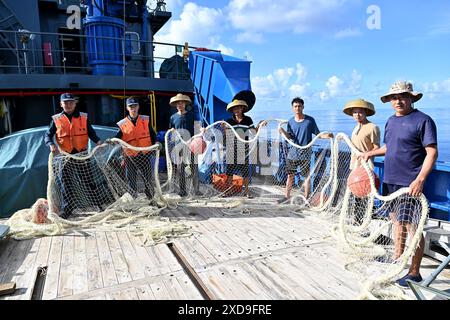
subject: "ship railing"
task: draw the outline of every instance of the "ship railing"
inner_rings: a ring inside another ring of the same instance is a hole
[[[22,31],[0,30],[10,41],[0,41],[0,73],[7,74],[96,74],[95,55],[106,65],[109,63],[118,65],[122,68],[120,74],[116,73],[110,75],[176,79],[184,80],[191,78],[188,69],[178,65],[173,66],[173,70],[165,70],[164,74],[160,74],[160,67],[165,60],[176,55],[182,56],[183,45],[163,42],[145,41],[138,37],[132,38],[127,35],[136,33],[130,32],[123,38],[99,36],[89,36],[81,34],[67,33],[35,32],[26,33]],[[87,41],[96,40],[92,48],[96,47],[101,42],[106,42],[118,44],[114,51],[104,51],[99,48],[88,50]],[[180,59],[175,59],[175,64],[178,64]],[[198,49],[189,45],[189,49]]]

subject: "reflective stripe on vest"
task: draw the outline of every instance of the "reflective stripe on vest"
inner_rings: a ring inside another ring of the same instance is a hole
[[[150,136],[149,125],[149,117],[145,116],[139,115],[135,126],[132,121],[127,117],[118,122],[117,124],[120,128],[122,133],[122,140],[135,147],[148,147],[152,145],[152,141]],[[139,152],[124,148],[125,153],[130,156],[136,156]]]
[[[70,154],[74,149],[80,152],[86,150],[88,145],[87,113],[80,113],[80,117],[72,117],[72,121],[69,121],[66,115],[62,113],[55,115],[52,117],[56,126],[56,141],[60,148],[62,150]]]

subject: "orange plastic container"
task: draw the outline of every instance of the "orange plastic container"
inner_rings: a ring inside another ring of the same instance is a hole
[[[243,178],[239,176],[235,175],[232,176],[232,178],[227,176],[226,174],[213,174],[212,177],[212,181],[213,187],[217,190],[221,192],[234,193],[240,193],[242,192],[243,184]],[[233,180],[229,186],[229,190],[227,191],[227,183],[230,178]]]

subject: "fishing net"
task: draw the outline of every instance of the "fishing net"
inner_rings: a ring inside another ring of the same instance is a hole
[[[409,188],[403,188],[388,196],[379,195],[376,185],[376,178],[369,163],[363,162],[355,164],[355,155],[361,154],[354,147],[346,135],[340,134],[336,137],[336,146],[340,146],[340,151],[336,150],[336,159],[341,167],[344,195],[338,197],[340,205],[340,215],[335,236],[347,255],[349,262],[346,267],[356,273],[361,281],[363,290],[359,298],[372,299],[405,299],[409,298],[400,289],[392,285],[394,280],[405,270],[419,245],[428,213],[428,204],[424,195],[417,197],[409,196]],[[358,165],[364,168],[370,182],[370,187],[367,194],[362,196],[359,190],[343,185],[350,182],[349,176],[351,171],[358,169]],[[352,156],[346,150],[351,151]]]
[[[10,234],[14,239],[27,239],[39,236],[64,234],[74,230],[113,231],[123,230],[132,232],[137,235],[143,235],[146,243],[153,243],[166,240],[171,237],[189,234],[188,228],[181,224],[172,222],[159,216],[160,212],[170,205],[162,196],[158,173],[160,145],[156,145],[148,148],[135,148],[118,139],[111,139],[106,143],[97,147],[90,153],[72,155],[64,153],[49,157],[49,177],[47,189],[48,202],[40,198],[32,208],[19,211],[10,218],[7,223],[11,227]]]
[[[326,193],[331,183],[332,139],[315,138],[308,146],[298,146],[280,132],[279,128],[285,126],[287,122],[272,120],[259,127],[259,131],[243,126],[232,126],[225,122],[218,122],[206,128],[202,135],[206,147],[199,152],[192,145],[198,137],[185,140],[182,133],[172,129],[166,134],[165,141],[167,158],[168,180],[163,186],[164,193],[176,194],[187,199],[202,198],[229,198],[265,200],[275,204],[295,206],[322,207],[330,198]],[[288,182],[290,193],[288,199],[284,199]]]
[[[133,148],[117,138],[97,147],[90,154],[74,155],[62,154],[49,158],[48,203],[41,199],[33,208],[19,211],[7,222],[11,227],[10,235],[18,239],[31,238],[35,236],[61,234],[74,230],[125,230],[143,235],[148,243],[163,241],[170,237],[190,235],[188,227],[160,217],[160,212],[168,207],[214,207],[229,215],[244,214],[250,215],[262,210],[288,210],[295,213],[314,215],[326,220],[332,227],[330,232],[347,257],[346,268],[359,277],[363,289],[359,298],[370,299],[400,299],[407,298],[401,290],[391,285],[408,266],[420,242],[428,211],[426,197],[410,197],[407,187],[387,196],[381,196],[378,191],[372,165],[358,160],[359,152],[345,134],[338,134],[334,139],[315,137],[307,146],[299,146],[279,129],[286,128],[286,121],[270,120],[259,126],[258,130],[217,122],[207,127],[200,135],[189,137],[189,133],[172,129],[166,133],[163,153],[166,159],[167,174],[159,169],[160,145],[144,148]]]

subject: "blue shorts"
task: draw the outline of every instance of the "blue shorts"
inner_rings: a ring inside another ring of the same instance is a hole
[[[420,201],[414,198],[410,197],[406,199],[403,197],[398,198],[398,199],[391,201],[385,206],[383,208],[385,213],[396,219],[398,222],[411,223],[417,225],[420,221],[422,210]],[[405,186],[390,184],[383,183],[383,195],[387,196],[403,188],[407,188],[410,186]]]

